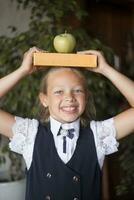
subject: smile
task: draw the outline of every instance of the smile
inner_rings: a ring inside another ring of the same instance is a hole
[[[65,112],[72,112],[70,113],[75,112],[77,111],[77,107],[75,106],[65,106],[60,108],[62,109],[61,110]]]

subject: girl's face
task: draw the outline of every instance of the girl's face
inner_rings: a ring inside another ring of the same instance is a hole
[[[86,94],[82,78],[75,72],[70,69],[69,69],[62,68],[57,70],[50,73],[47,80],[47,94],[40,94],[40,99],[42,103],[46,108],[47,105],[51,116],[55,119],[63,123],[68,123],[73,121],[80,117],[81,115],[84,111],[86,103]]]

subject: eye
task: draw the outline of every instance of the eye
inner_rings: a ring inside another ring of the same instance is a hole
[[[82,89],[74,89],[74,91],[73,89],[74,93],[79,94],[80,93],[84,93],[84,90]]]
[[[63,90],[58,90],[54,91],[54,94],[59,95],[63,94]]]

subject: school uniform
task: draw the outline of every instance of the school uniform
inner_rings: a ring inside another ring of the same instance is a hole
[[[117,151],[118,144],[115,138],[116,133],[114,128],[113,119],[106,120],[101,122],[97,122],[93,121],[85,128],[81,128],[79,119],[72,123],[64,125],[75,129],[74,139],[67,138],[66,144],[66,154],[63,150],[63,135],[58,135],[61,125],[61,123],[57,121],[50,117],[50,124],[42,124],[35,120],[16,118],[16,122],[13,127],[13,131],[14,135],[10,143],[10,148],[14,151],[22,154],[26,162],[27,168],[27,181],[26,200],[60,200],[101,200],[101,169],[105,155]],[[97,131],[100,130],[100,133]]]

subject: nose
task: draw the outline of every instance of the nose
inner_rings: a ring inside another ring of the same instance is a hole
[[[70,92],[68,93],[66,93],[64,98],[65,98],[66,101],[73,101],[74,99],[74,95]]]

